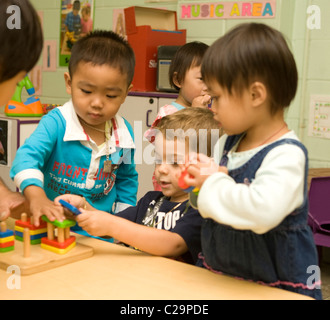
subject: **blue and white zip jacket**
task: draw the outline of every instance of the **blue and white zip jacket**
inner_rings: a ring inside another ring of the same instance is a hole
[[[70,100],[62,106],[54,109],[42,118],[37,128],[33,133],[18,150],[9,175],[15,182],[17,187],[23,192],[26,187],[33,185],[43,188],[48,198],[52,200],[59,195],[66,194],[77,194],[85,197],[87,201],[97,209],[113,213],[118,212],[131,205],[135,205],[138,185],[138,175],[135,167],[134,156],[135,152],[134,135],[131,125],[123,118],[117,114],[112,120],[113,132],[108,145],[109,160],[120,166],[110,174],[103,172],[103,164],[106,159],[107,148],[106,144],[99,149],[95,142],[85,133],[80,123]]]

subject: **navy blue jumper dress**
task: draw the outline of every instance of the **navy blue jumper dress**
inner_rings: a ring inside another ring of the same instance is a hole
[[[199,263],[210,270],[267,285],[280,288],[310,296],[317,299],[322,299],[320,284],[320,279],[316,279],[310,284],[312,274],[308,272],[310,266],[317,268],[318,264],[317,252],[310,227],[307,224],[308,208],[307,185],[308,163],[307,149],[299,142],[293,139],[281,139],[267,146],[254,155],[250,160],[240,167],[229,171],[229,175],[238,183],[252,182],[258,169],[261,165],[263,160],[269,151],[282,144],[293,144],[298,146],[303,150],[306,157],[304,199],[302,206],[287,216],[278,226],[263,234],[257,234],[249,230],[237,230],[229,226],[218,223],[211,219],[204,219],[202,227],[202,252]],[[220,164],[225,167],[228,161],[227,154],[238,141],[241,136],[228,136]]]

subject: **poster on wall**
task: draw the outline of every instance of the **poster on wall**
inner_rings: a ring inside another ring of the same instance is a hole
[[[322,95],[312,95],[310,101],[309,127],[308,134],[309,136],[314,137],[330,139],[330,96]]]
[[[59,66],[67,66],[70,58],[71,53],[71,49],[74,43],[79,39],[84,36],[89,32],[93,30],[94,18],[94,0],[61,0],[61,12],[60,35]]]
[[[259,19],[257,18],[268,19],[275,18],[276,12],[276,0],[260,0],[258,1],[230,1],[208,2],[203,2],[185,3],[179,5],[179,13],[178,15],[180,19]]]

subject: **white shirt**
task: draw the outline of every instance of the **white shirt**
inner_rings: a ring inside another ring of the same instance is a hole
[[[204,218],[210,218],[219,223],[228,225],[236,229],[245,230],[250,230],[259,234],[265,233],[280,224],[283,219],[302,204],[304,193],[305,157],[303,150],[295,145],[285,144],[272,149],[265,157],[253,180],[250,185],[235,182],[231,177],[223,173],[219,172],[212,175],[206,180],[200,190],[197,202],[200,213]],[[230,151],[228,155],[228,171],[239,167],[250,159],[259,151],[267,145],[243,152]],[[215,147],[215,162],[219,164],[227,136],[226,134],[220,138]],[[292,130],[291,131],[281,137],[281,139],[288,138],[299,140]]]

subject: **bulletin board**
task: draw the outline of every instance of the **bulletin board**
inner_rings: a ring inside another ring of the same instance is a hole
[[[330,139],[330,96],[322,95],[312,95],[310,101],[309,124],[309,128],[308,135],[314,137]]]
[[[59,66],[67,66],[71,55],[71,49],[74,43],[89,32],[93,30],[94,20],[94,0],[59,0],[61,4],[61,9],[60,38],[59,61]]]

